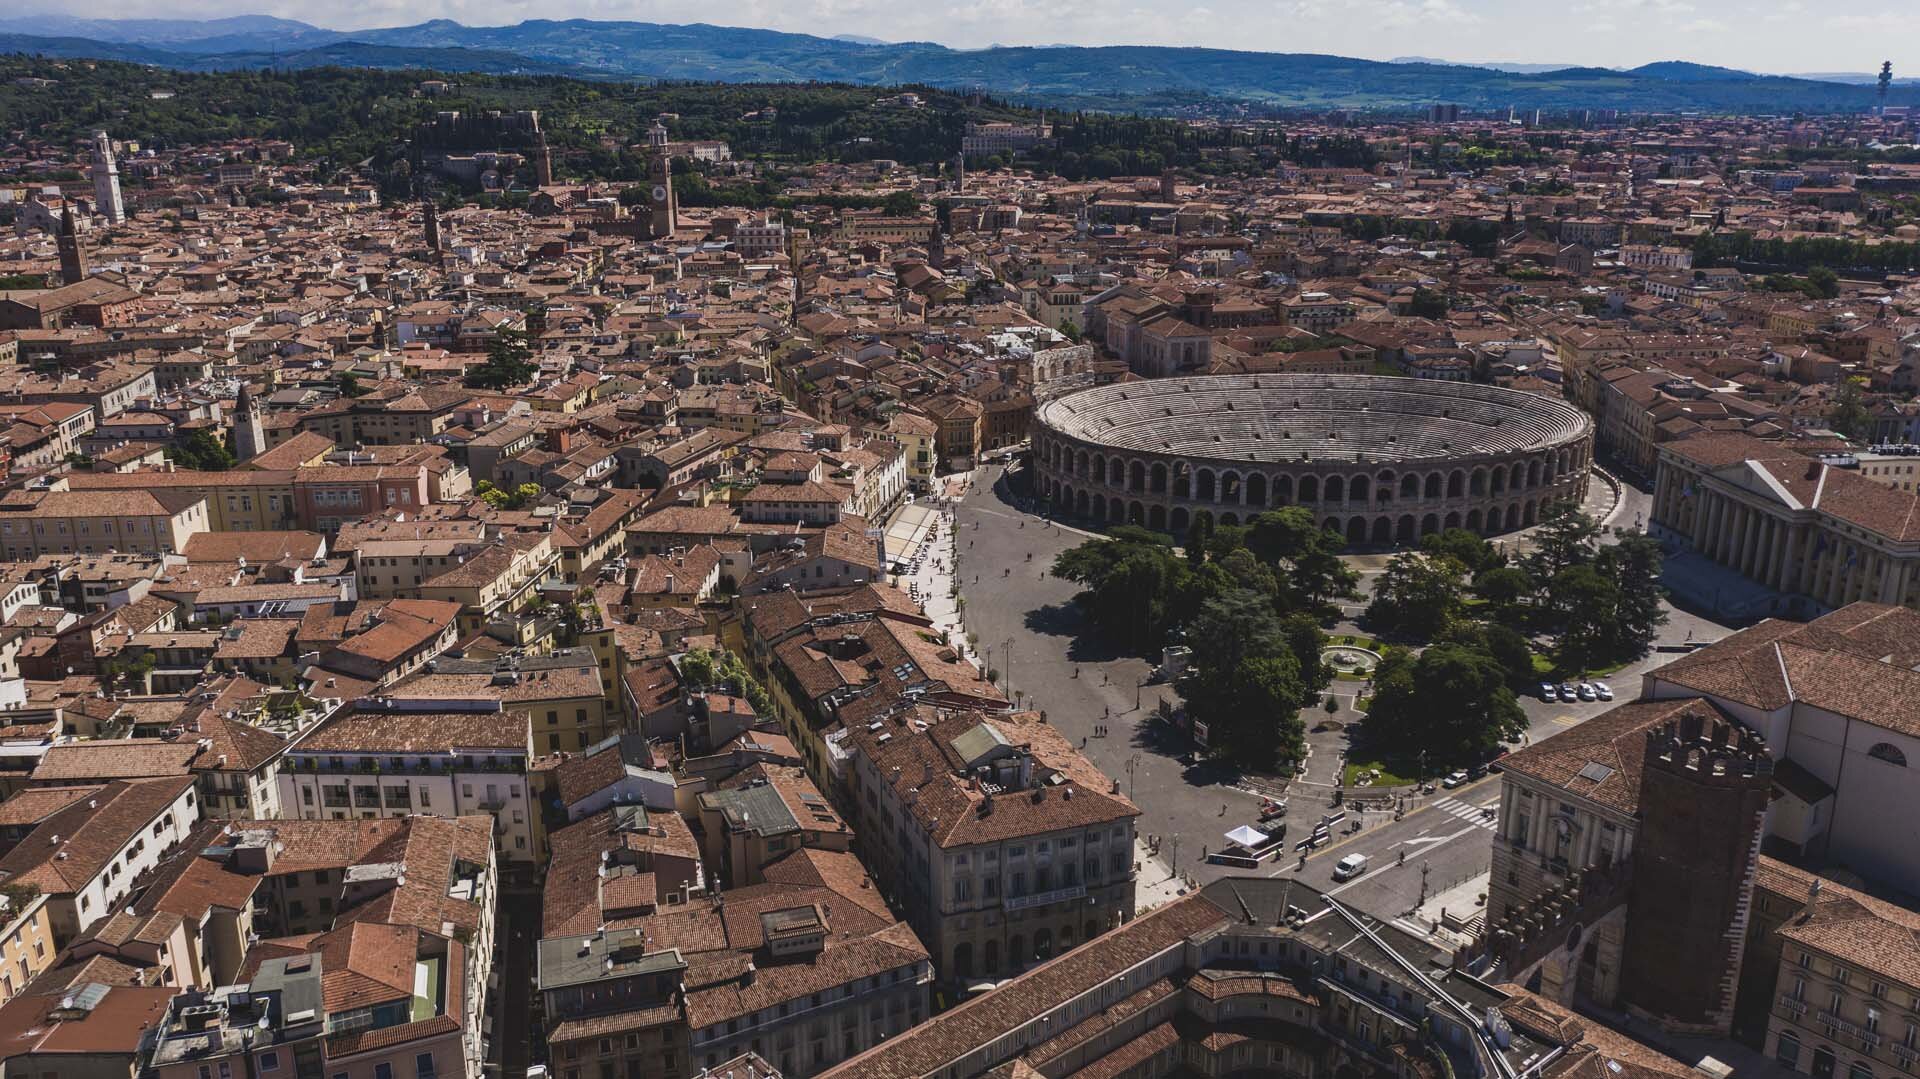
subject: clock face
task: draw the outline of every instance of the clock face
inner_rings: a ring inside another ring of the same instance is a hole
[[[667,197],[668,193],[667,188],[663,185],[656,185],[652,190],[652,197],[655,202],[663,202]]]

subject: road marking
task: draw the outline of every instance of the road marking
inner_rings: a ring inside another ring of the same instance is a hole
[[[1551,721],[1557,725],[1566,726],[1573,726],[1582,721],[1578,717],[1571,715],[1562,715],[1553,718]]]
[[[1430,854],[1440,846],[1451,841],[1474,833],[1478,827],[1469,827],[1435,840],[1433,845],[1421,852],[1422,856]],[[1330,896],[1336,895],[1371,878],[1377,874],[1363,873],[1363,874],[1327,891],[1323,894]],[[1389,868],[1406,868],[1403,866],[1382,866],[1382,870]]]
[[[1463,801],[1453,797],[1443,797],[1432,803],[1432,807],[1461,820],[1471,822],[1474,826],[1491,831],[1497,828],[1497,814],[1488,817],[1485,812],[1492,804],[1476,804]]]

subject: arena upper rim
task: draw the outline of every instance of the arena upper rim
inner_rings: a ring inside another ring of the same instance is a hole
[[[1552,503],[1585,498],[1594,427],[1587,414],[1569,403],[1527,392],[1483,385],[1382,376],[1261,374],[1179,377],[1090,388],[1047,402],[1035,412],[1034,459],[1040,491],[1056,509],[1107,523],[1129,522],[1178,533],[1203,508],[1227,524],[1283,504],[1311,506],[1353,543],[1383,546],[1413,542],[1428,532],[1459,526],[1489,535],[1535,524]]]

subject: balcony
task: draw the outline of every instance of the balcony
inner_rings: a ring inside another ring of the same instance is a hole
[[[1782,993],[1779,998],[1778,1004],[1789,1013],[1796,1017],[1804,1015],[1808,1007],[1806,1001],[1798,998],[1789,993]]]
[[[1015,897],[1009,897],[1002,903],[1005,910],[1019,910],[1049,905],[1053,903],[1077,899],[1083,897],[1086,893],[1085,886],[1080,884],[1043,892],[1037,892]]]

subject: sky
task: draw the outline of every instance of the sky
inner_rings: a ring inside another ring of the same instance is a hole
[[[926,40],[966,49],[990,45],[1123,44],[1193,45],[1281,52],[1319,52],[1386,60],[1411,55],[1472,62],[1500,61],[1622,66],[1677,59],[1769,72],[1877,71],[1881,59],[1894,59],[1896,74],[1920,75],[1920,56],[1906,69],[1889,44],[1920,42],[1920,4],[1890,0],[1459,0],[1193,0],[1192,5],[1144,0],[740,0],[721,6],[702,0],[250,0],[217,6],[208,0],[95,0],[87,14],[98,17],[214,17],[242,12],[279,15],[337,29],[403,25],[444,17],[470,25],[504,25],[531,18],[589,18],[681,23],[702,21],[826,35],[857,34],[893,41]]]

